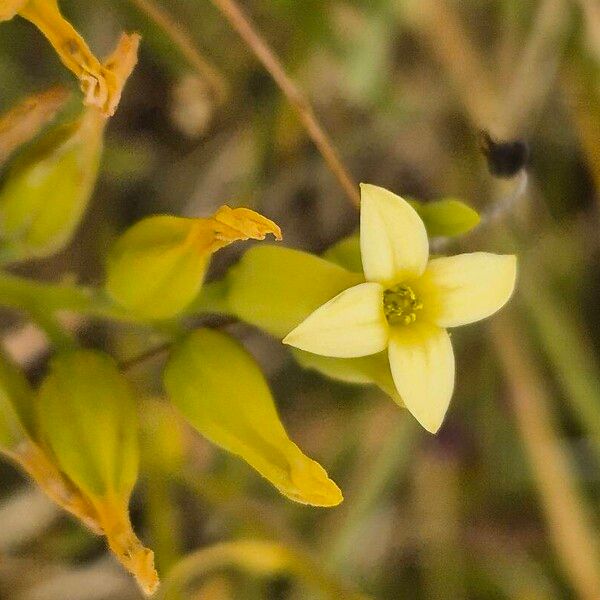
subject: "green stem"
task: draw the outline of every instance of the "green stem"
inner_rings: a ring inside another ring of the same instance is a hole
[[[33,315],[52,315],[59,311],[69,311],[92,317],[128,322],[142,322],[138,317],[114,305],[98,291],[85,287],[72,284],[60,284],[35,281],[5,272],[0,271],[0,306],[24,310]]]
[[[596,453],[600,457],[600,407],[598,403],[598,390],[600,383],[598,367],[594,359],[594,354],[584,328],[572,311],[566,310],[560,298],[555,297],[544,279],[538,276],[536,280],[521,281],[521,298],[527,310],[529,319],[533,322],[538,336],[560,384],[566,393],[565,398],[584,431],[588,432]]]
[[[386,441],[370,469],[366,478],[361,484],[357,495],[353,498],[349,498],[348,509],[343,523],[339,526],[337,534],[329,551],[326,562],[328,566],[342,572],[346,570],[344,566],[348,558],[355,550],[357,541],[362,533],[361,529],[367,517],[382,500],[385,491],[391,481],[397,481],[408,466],[412,455],[407,449],[412,447],[418,439],[419,431],[411,419],[407,418],[405,414],[399,414],[397,423],[391,428]]]

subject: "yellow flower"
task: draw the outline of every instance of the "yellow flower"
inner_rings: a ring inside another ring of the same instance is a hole
[[[394,383],[406,407],[426,430],[435,434],[441,426],[453,392],[455,367],[454,356],[447,328],[471,323],[492,315],[508,301],[514,289],[516,277],[516,257],[512,255],[499,255],[481,252],[429,259],[428,240],[424,224],[416,212],[406,201],[383,188],[361,184],[360,246],[366,282],[345,290],[317,309],[283,339],[284,343],[318,355],[345,358],[365,356],[387,350]]]
[[[112,116],[118,106],[124,81],[122,74],[109,59],[109,63],[102,64],[91,51],[85,41],[60,12],[57,0],[0,0],[0,21],[9,20],[17,14],[33,23],[43,34],[53,47],[62,63],[79,79],[81,88],[84,94],[84,101],[86,105],[98,107],[105,116]],[[127,40],[137,46],[139,36],[130,36]],[[135,57],[135,51],[130,55]]]

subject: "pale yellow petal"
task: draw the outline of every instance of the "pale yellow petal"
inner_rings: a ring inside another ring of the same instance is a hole
[[[453,327],[475,322],[491,315],[497,311],[509,300],[515,287],[517,267],[516,257],[512,255],[501,255],[480,252],[434,259],[430,261],[423,276],[415,285],[415,291],[423,304],[423,318],[441,327]]]
[[[383,308],[383,289],[378,283],[363,283],[343,291],[311,314],[297,327],[284,338],[283,343],[316,354],[333,357],[346,358],[370,355],[381,351],[386,348],[388,337],[388,327]]]
[[[420,276],[426,268],[429,250],[426,229],[421,219],[413,208],[402,198],[382,188],[367,184],[361,184],[360,246],[365,277],[370,281],[375,281],[387,286]]]
[[[431,433],[436,433],[442,424],[453,392],[455,367],[454,356],[448,333],[443,329],[427,323],[416,323],[409,326],[394,327],[390,329],[389,356],[391,370],[395,385],[406,407],[422,426]]]

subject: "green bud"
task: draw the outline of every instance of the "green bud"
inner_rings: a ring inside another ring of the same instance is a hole
[[[238,240],[256,239],[263,240],[268,233],[281,240],[281,231],[275,223],[250,209],[222,206],[211,217],[190,219],[168,216],[156,216],[145,219],[133,226],[117,241],[109,258],[107,273],[107,290],[112,297],[124,307],[145,318],[162,319],[173,317],[190,304],[200,289],[208,262],[214,252]]]
[[[334,358],[321,356],[296,349],[291,350],[294,357],[303,368],[315,370],[330,378],[352,384],[374,384],[390,397],[400,406],[405,406],[397,391],[391,374],[387,352],[356,358]]]
[[[51,361],[50,370],[39,389],[38,412],[40,432],[61,470],[87,495],[92,499],[108,497],[128,500],[137,478],[138,460],[137,418],[135,401],[126,382],[111,357],[100,352],[81,350],[59,355]]]
[[[359,273],[363,272],[360,244],[360,238],[358,232],[342,239],[333,245],[323,254],[323,258],[353,272]]]
[[[176,315],[192,301],[200,289],[210,254],[202,253],[194,242],[195,220],[164,215],[146,218],[131,227],[118,239],[109,256],[106,288],[110,296],[121,305],[141,317],[152,319],[165,319]]]
[[[49,256],[63,249],[71,239],[87,207],[97,176],[102,145],[102,135],[105,120],[95,111],[86,111],[83,117],[71,124],[54,129],[40,139],[23,154],[15,162],[0,193],[0,237],[4,246],[3,253],[14,260]]]
[[[306,456],[289,438],[279,418],[268,385],[253,358],[240,344],[228,336],[212,330],[203,329],[195,332],[174,350],[164,373],[165,387],[172,401],[196,429],[209,440],[244,459],[283,494],[294,501],[317,506],[335,506],[342,500],[341,492],[320,465]]]
[[[342,291],[364,281],[362,274],[354,273],[328,261],[305,252],[273,246],[262,246],[253,248],[246,252],[238,264],[227,275],[229,308],[237,317],[260,328],[277,337],[283,338],[317,308]]]
[[[426,226],[427,232],[430,237],[448,237],[461,235],[469,231],[479,224],[480,220],[479,214],[473,209],[461,201],[449,198],[437,201],[424,203],[419,201],[411,200],[409,202],[419,215]]]
[[[25,377],[15,364],[11,362],[9,358],[0,353],[0,449],[10,450],[15,448],[28,437],[33,437],[35,428],[34,419],[34,394]]]

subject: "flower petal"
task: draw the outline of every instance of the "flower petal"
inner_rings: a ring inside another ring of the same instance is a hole
[[[390,329],[389,349],[389,358],[392,375],[397,389],[403,400],[406,407],[427,431],[435,433],[439,430],[447,410],[453,392],[455,367],[454,356],[449,336],[445,330],[427,323],[417,323],[409,326],[394,327]]]
[[[325,356],[346,358],[370,355],[382,351],[386,347],[388,339],[388,326],[383,309],[383,288],[377,283],[363,283],[345,290],[318,308],[284,338],[283,343],[291,345],[302,350]]]
[[[423,303],[423,318],[441,327],[454,327],[477,321],[489,316],[496,312],[508,301],[514,290],[517,266],[515,255],[501,255],[479,252],[435,259],[430,261],[423,276],[416,284],[415,291]]]
[[[360,246],[365,276],[367,280],[389,285],[420,276],[425,269],[429,253],[426,229],[416,211],[402,198],[382,188],[367,184],[361,184]]]

